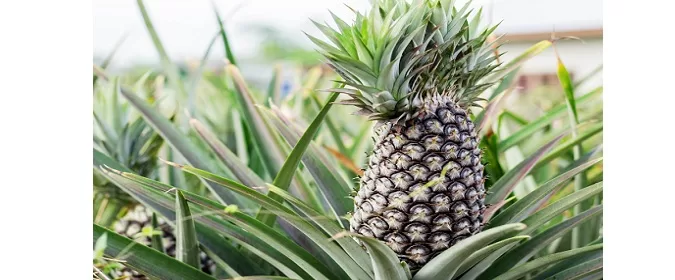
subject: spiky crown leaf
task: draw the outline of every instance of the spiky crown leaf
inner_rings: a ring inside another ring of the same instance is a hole
[[[497,26],[479,29],[481,10],[469,20],[472,12],[469,8],[470,1],[458,10],[454,8],[455,0],[418,0],[413,2],[392,0],[374,0],[371,10],[365,15],[355,11],[356,18],[351,26],[331,12],[338,30],[326,25],[314,22],[330,42],[326,42],[309,35],[308,36],[321,50],[328,62],[350,88],[334,89],[329,90],[347,94],[351,99],[340,103],[360,107],[359,114],[368,115],[371,120],[407,119],[414,116],[416,109],[423,105],[422,99],[436,95],[452,96],[453,101],[465,108],[475,104],[480,93],[491,85],[480,82],[496,68],[496,57],[487,39]]]

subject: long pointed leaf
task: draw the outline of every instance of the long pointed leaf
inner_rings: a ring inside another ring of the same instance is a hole
[[[151,238],[151,247],[161,252],[165,252],[161,235],[159,234],[153,234]],[[158,220],[156,215],[153,211],[152,216],[151,224],[153,230],[158,230],[159,226]]]
[[[318,130],[324,118],[332,106],[333,101],[338,97],[338,93],[333,93],[329,98],[326,104],[315,118],[302,136],[298,141],[276,176],[272,184],[284,190],[288,189],[290,185],[296,170],[305,152],[310,144],[312,139]],[[274,221],[275,217],[271,214],[262,214],[258,216],[259,220],[269,225]],[[278,201],[282,201],[281,197],[269,195],[270,197],[275,199]]]
[[[603,246],[602,244],[596,245],[588,246],[559,253],[553,254],[540,258],[536,259],[532,261],[517,267],[493,279],[496,280],[511,280],[518,279],[523,276],[530,272],[564,260],[578,256],[580,254],[593,251],[602,250]]]
[[[542,272],[536,275],[534,278],[539,279],[550,279],[551,276],[567,269],[568,268],[572,268],[580,264],[603,258],[603,251],[594,251],[585,253],[579,255],[574,258],[565,260],[556,264],[551,266]],[[596,243],[601,244],[602,242]],[[594,243],[590,245],[595,245]],[[585,277],[581,279],[586,279]]]
[[[141,114],[148,124],[150,124],[156,132],[162,136],[174,149],[178,151],[187,162],[202,169],[219,170],[216,166],[207,161],[204,161],[205,157],[201,152],[186,136],[181,134],[175,126],[166,118],[159,114],[156,110],[152,108],[143,100],[133,93],[120,86],[120,92]],[[236,197],[229,192],[219,189],[216,191],[213,187],[213,183],[205,182],[209,188],[217,197],[219,201],[240,204]]]
[[[546,114],[531,122],[521,129],[500,142],[499,147],[500,151],[503,151],[513,146],[530,137],[536,132],[543,128],[562,116],[566,111],[566,104],[561,104],[548,110]],[[576,99],[578,105],[589,103],[594,98],[603,93],[603,87],[599,87]]]
[[[315,243],[335,260],[335,261],[346,273],[352,277],[356,277],[359,279],[368,279],[368,274],[358,265],[336,244],[327,241],[327,236],[300,217],[295,212],[269,197],[250,189],[235,182],[208,172],[188,166],[174,165],[192,174],[217,183],[254,201],[260,203],[260,205],[270,211],[274,211],[276,215],[285,220],[310,238]]]
[[[587,187],[579,191],[577,191],[553,203],[533,214],[526,219],[522,221],[524,224],[528,225],[528,229],[524,232],[533,231],[557,215],[591,197],[601,192],[604,184],[601,182]]]
[[[314,143],[310,143],[307,151],[303,156],[302,160],[305,166],[318,185],[322,194],[324,194],[331,208],[334,209],[338,216],[344,215],[353,207],[353,203],[348,196],[350,188],[347,182],[340,176],[339,171],[332,166],[327,157],[322,153],[320,148]],[[282,119],[282,115],[277,112],[271,112],[267,109],[262,111],[268,114],[272,122],[289,144],[294,145],[298,142],[301,134],[300,130],[289,127],[290,123],[286,120]]]
[[[93,240],[95,241],[104,234],[107,236],[105,254],[111,257],[124,260],[126,265],[144,274],[144,275],[158,279],[177,280],[187,279],[202,280],[216,280],[214,278],[197,269],[176,260],[167,255],[131,240],[94,223],[93,228]]]
[[[521,242],[522,241],[530,239],[530,236],[517,236],[505,239],[480,249],[472,254],[462,262],[457,271],[455,275],[461,275],[478,263],[496,251],[501,249],[508,245]],[[462,280],[469,279],[474,279],[468,276],[466,279],[463,275]]]
[[[255,187],[260,187],[266,183],[238,158],[236,154],[234,153],[224,144],[207,128],[200,122],[195,119],[191,119],[190,124],[200,137],[206,142],[223,164],[225,164],[240,181],[245,185]]]
[[[590,209],[547,230],[535,236],[530,240],[514,248],[500,258],[484,273],[483,277],[491,277],[496,276],[507,271],[513,267],[523,263],[533,256],[547,245],[559,238],[584,222],[598,215],[602,214],[602,206],[597,206],[594,208]]]
[[[508,74],[512,71],[516,69],[529,59],[535,56],[552,45],[552,42],[549,40],[544,40],[537,43],[529,48],[516,58],[512,59],[509,63],[504,65],[499,68],[490,76],[486,78],[486,82],[489,83],[494,82],[498,80]]]
[[[178,260],[196,268],[200,268],[199,248],[199,244],[198,244],[194,221],[187,202],[180,191],[177,190],[175,203],[176,215],[176,257]]]
[[[362,242],[366,248],[371,259],[371,263],[374,270],[374,280],[408,280],[408,276],[396,254],[388,246],[376,239],[357,235],[356,237]]]
[[[183,192],[189,201],[194,203],[192,209],[195,213],[196,219],[199,223],[214,229],[238,242],[238,244],[255,253],[282,271],[290,277],[321,279],[329,279],[323,274],[329,271],[312,256],[299,246],[289,239],[275,230],[270,228],[249,216],[237,211],[230,213],[224,213],[225,206],[186,191]],[[148,207],[162,214],[170,220],[175,218],[175,211],[172,207],[174,199],[168,193],[174,189],[170,186],[130,173],[122,173],[118,174],[113,170],[109,170],[106,175],[112,181],[125,190],[136,199]]]
[[[490,219],[490,226],[496,226],[516,222],[520,222],[535,210],[539,208],[564,182],[570,179],[580,172],[585,170],[603,160],[601,158],[593,159],[593,160],[589,159],[576,163],[577,166],[555,177],[536,189],[532,192],[505,209],[497,215]]]
[[[169,79],[178,92],[184,96],[186,96],[187,92],[185,88],[176,65],[172,63],[154,27],[143,2],[143,0],[137,0],[137,4],[143,18],[145,26],[160,57],[160,59],[165,70],[169,76]]]
[[[217,9],[214,4],[213,9],[217,20],[218,22],[219,30],[223,43],[225,51],[226,56],[230,64],[236,65],[237,64],[232,50],[230,46],[227,34],[224,27],[223,21]]]
[[[482,232],[463,240],[445,251],[433,259],[418,271],[412,280],[428,280],[444,278],[445,279],[451,279],[463,261],[474,252],[496,240],[502,237],[522,230],[527,227],[523,224],[510,224],[495,228]]]
[[[519,182],[525,177],[534,166],[538,160],[554,147],[557,142],[568,133],[563,133],[547,144],[542,147],[536,152],[513,168],[503,176],[489,189],[490,193],[486,196],[486,203],[491,204],[495,204],[505,199],[515,186]]]

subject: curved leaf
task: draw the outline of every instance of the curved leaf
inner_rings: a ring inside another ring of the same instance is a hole
[[[587,159],[574,164],[577,166],[565,172],[550,180],[527,195],[523,198],[517,201],[489,220],[489,227],[491,227],[514,222],[520,222],[545,203],[555,191],[561,187],[563,183],[570,179],[580,172],[585,170],[603,160],[601,158],[591,160]]]
[[[555,274],[578,265],[598,259],[603,259],[603,251],[594,251],[578,255],[574,258],[568,259],[557,263],[551,266],[542,272],[541,272],[535,276],[538,279],[548,279]],[[583,279],[587,279],[584,276]]]
[[[234,153],[224,144],[207,128],[200,122],[195,119],[191,119],[189,122],[191,126],[197,133],[208,145],[212,149],[215,154],[232,172],[244,185],[255,187],[260,187],[266,183],[238,158],[236,154]]]
[[[517,184],[519,182],[526,176],[540,158],[556,145],[555,144],[567,134],[567,131],[557,137],[547,144],[542,147],[532,155],[524,160],[505,174],[489,189],[489,193],[486,197],[486,204],[495,204],[505,199]]]
[[[263,207],[271,211],[275,211],[275,214],[289,223],[302,232],[323,250],[332,257],[333,260],[348,274],[359,279],[368,279],[368,274],[357,264],[337,245],[328,241],[326,235],[322,233],[292,210],[269,197],[261,194],[238,183],[208,172],[188,166],[173,164],[187,172],[210,181],[215,182],[258,203]]]
[[[462,262],[455,275],[461,275],[478,263],[480,262],[493,253],[498,250],[500,250],[506,246],[511,244],[518,243],[522,241],[530,239],[530,236],[525,235],[523,236],[516,236],[502,240],[480,249],[472,254],[466,259]],[[470,277],[464,278],[464,276],[460,279],[474,279]]]
[[[525,224],[517,223],[502,226],[487,230],[465,239],[459,242],[434,258],[417,272],[413,279],[416,280],[430,280],[443,278],[447,279],[451,279],[458,269],[462,262],[474,252],[494,241],[500,238],[522,230],[526,228]]]
[[[542,249],[555,240],[562,237],[565,234],[582,223],[602,213],[602,206],[597,206],[574,217],[556,225],[535,236],[530,240],[515,247],[499,259],[484,273],[483,277],[488,277],[495,276],[508,270],[515,266],[520,264],[526,261]]]
[[[305,152],[309,146],[314,136],[318,130],[324,118],[332,106],[334,100],[338,97],[339,93],[333,93],[329,98],[326,104],[315,118],[307,129],[299,139],[276,176],[272,184],[284,190],[288,189],[291,183],[293,177]],[[274,215],[267,213],[263,213],[258,216],[259,220],[267,224],[274,220]],[[278,201],[283,201],[278,195],[270,193],[270,197]]]
[[[560,279],[578,279],[583,276],[588,276],[602,270],[603,266],[603,258],[598,258],[592,260],[564,270],[552,276],[544,278],[537,277],[532,280],[538,280],[551,279],[555,280]]]
[[[353,236],[362,241],[367,250],[369,255],[370,255],[372,267],[374,268],[374,280],[409,280],[408,275],[394,251],[382,242],[376,239],[358,235]]]
[[[290,277],[321,279],[328,279],[323,273],[331,275],[326,267],[320,263],[310,254],[285,236],[261,223],[253,218],[240,212],[235,212],[224,215],[225,206],[186,191],[184,193],[188,200],[201,206],[193,205],[192,210],[196,213],[197,227],[203,225],[224,235],[268,262]],[[173,207],[173,198],[168,193],[175,188],[132,173],[122,173],[118,174],[113,170],[107,170],[106,177],[143,204],[171,220],[175,219],[175,211]],[[209,234],[198,232],[199,238],[213,238],[215,234]],[[218,240],[201,241],[205,245],[218,244]],[[214,251],[219,247],[209,247]]]
[[[335,211],[337,216],[345,215],[349,210],[353,208],[353,201],[349,197],[349,192],[350,188],[348,184],[340,175],[338,170],[328,162],[328,158],[322,153],[321,149],[317,147],[315,143],[310,143],[307,151],[303,156],[302,160],[304,165],[315,180],[326,200]],[[261,110],[268,114],[272,122],[289,144],[294,145],[299,141],[300,135],[300,131],[289,126],[287,120],[284,120],[279,113],[268,110]]]
[[[138,271],[147,276],[158,279],[177,280],[187,279],[202,280],[214,280],[216,279],[195,268],[183,263],[160,252],[138,243],[98,225],[93,224],[93,238],[94,242],[104,234],[108,237],[104,251],[105,255],[118,259],[124,260],[126,265]]]
[[[584,253],[593,251],[602,250],[603,246],[602,244],[588,246],[563,252],[549,255],[534,260],[514,268],[503,274],[492,279],[495,280],[514,280],[524,276],[529,273],[538,269],[543,268],[547,266],[567,259],[572,258]]]
[[[504,151],[509,148],[518,144],[522,141],[530,137],[536,132],[543,128],[562,116],[566,111],[566,104],[561,104],[548,110],[546,114],[531,122],[507,138],[500,142],[499,146],[500,152]],[[579,105],[587,103],[591,101],[596,97],[603,93],[603,87],[599,87],[580,97],[576,100]]]
[[[601,192],[604,184],[601,182],[587,187],[579,191],[577,191],[555,202],[541,210],[533,214],[521,222],[528,226],[528,229],[524,232],[533,232],[545,223],[557,215],[591,197]]]

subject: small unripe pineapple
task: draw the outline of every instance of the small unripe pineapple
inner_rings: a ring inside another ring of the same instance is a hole
[[[330,90],[346,94],[350,98],[340,103],[359,107],[357,113],[377,122],[375,145],[360,183],[350,224],[351,232],[381,239],[414,271],[449,247],[481,230],[486,207],[483,168],[476,127],[470,118],[469,106],[477,106],[478,96],[492,84],[481,81],[494,72],[496,57],[486,40],[495,28],[478,29],[480,13],[469,19],[468,5],[455,9],[451,0],[424,0],[412,1],[376,0],[366,16],[356,12],[356,22],[349,24],[334,16],[337,30],[317,23],[318,28],[329,38],[330,43],[309,36],[322,50],[330,65],[344,80],[345,87]]]
[[[152,228],[152,213],[142,205],[138,205],[131,210],[113,226],[116,232],[144,245],[151,246],[151,236],[138,236],[145,228]],[[161,231],[162,245],[164,246],[163,251],[170,256],[175,257],[176,244],[176,240],[173,227],[160,218],[158,219],[159,227],[152,230]],[[125,279],[140,280],[146,280],[150,278],[136,271],[125,267],[123,270],[113,272],[118,277],[129,277]],[[203,252],[200,252],[200,262],[202,271],[210,275],[215,271],[215,262]]]

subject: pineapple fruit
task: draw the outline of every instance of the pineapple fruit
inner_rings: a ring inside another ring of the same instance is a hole
[[[152,213],[142,205],[138,205],[130,211],[114,225],[114,229],[118,234],[123,235],[147,246],[151,246],[151,237],[142,235],[143,229],[148,228],[152,229]],[[163,251],[170,256],[175,257],[176,243],[176,239],[173,227],[161,218],[158,218],[158,228],[153,229],[161,232]],[[214,274],[215,268],[215,263],[203,250],[200,254],[200,267],[202,271],[210,275]],[[119,271],[113,271],[115,277],[126,277],[133,280],[145,280],[149,278],[142,274],[126,267]]]
[[[327,90],[346,94],[349,98],[339,103],[355,106],[360,109],[356,112],[376,122],[374,146],[354,200],[354,210],[350,220],[350,228],[352,232],[382,240],[413,270],[417,270],[431,259],[459,241],[480,231],[484,223],[485,201],[484,172],[475,124],[471,121],[469,107],[478,105],[479,95],[492,84],[481,82],[498,67],[493,49],[487,39],[495,27],[479,29],[480,13],[470,18],[469,4],[455,9],[453,0],[423,0],[415,1],[375,0],[370,11],[365,15],[356,12],[356,20],[351,26],[333,14],[337,29],[315,23],[329,40],[326,42],[308,35],[320,48],[329,65],[343,78],[345,87]]]

